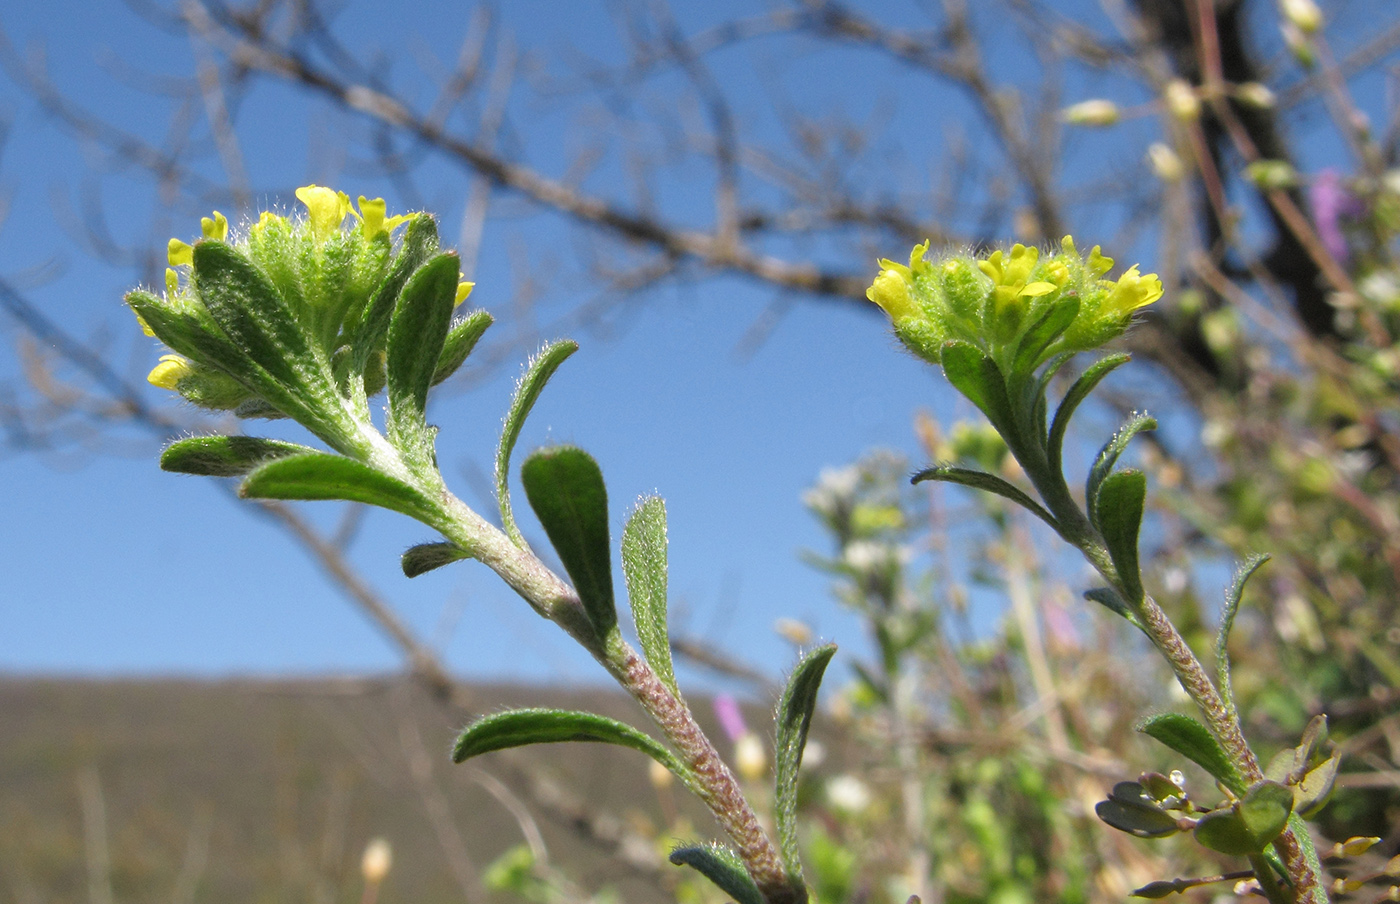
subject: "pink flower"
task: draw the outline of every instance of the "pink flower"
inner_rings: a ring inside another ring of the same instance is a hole
[[[715,714],[730,741],[736,743],[749,732],[736,699],[729,694],[719,694],[714,698],[713,705]]]

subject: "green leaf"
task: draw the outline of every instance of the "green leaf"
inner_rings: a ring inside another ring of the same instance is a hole
[[[558,446],[533,452],[522,465],[521,477],[527,498],[571,579],[598,638],[604,640],[616,629],[616,615],[613,592],[606,489],[599,466],[586,452],[574,446]]]
[[[1039,364],[1046,349],[1073,323],[1079,312],[1080,300],[1074,296],[1066,296],[1056,301],[1043,312],[1039,320],[1024,333],[1017,351],[1013,369],[1017,374],[1028,374]]]
[[[525,543],[513,516],[509,486],[509,469],[511,456],[523,425],[545,385],[564,360],[578,350],[578,344],[570,340],[562,340],[547,345],[530,360],[525,373],[517,385],[512,404],[505,420],[496,458],[496,487],[503,528],[517,546],[524,548]]]
[[[400,294],[388,329],[386,371],[388,398],[387,425],[389,438],[401,449],[420,462],[431,460],[431,437],[426,428],[425,415],[426,399],[450,323],[458,282],[460,261],[455,254],[443,252],[422,266],[410,277]]]
[[[1095,807],[1096,814],[1105,823],[1121,831],[1143,838],[1158,838],[1176,834],[1181,830],[1175,817],[1166,812],[1138,782],[1118,782],[1106,800],[1099,802]]]
[[[231,341],[206,310],[177,311],[149,293],[134,291],[127,294],[126,301],[160,339],[173,350],[197,362],[220,370],[262,398],[253,400],[282,416],[291,416],[332,445],[343,442],[347,434],[344,425],[327,425],[306,405],[304,389],[279,382]]]
[[[1085,591],[1083,595],[1089,601],[1097,602],[1128,621],[1141,630],[1145,630],[1137,616],[1124,602],[1119,594],[1110,587],[1099,587]]]
[[[1165,713],[1148,718],[1137,726],[1137,730],[1153,738],[1202,767],[1208,773],[1236,794],[1243,794],[1245,787],[1244,780],[1217,741],[1206,727],[1189,716],[1175,713]]]
[[[675,865],[688,865],[698,871],[738,904],[766,904],[759,889],[742,865],[740,858],[726,846],[715,842],[703,845],[678,846],[670,854],[670,862]]]
[[[1118,429],[1099,452],[1091,468],[1086,481],[1086,504],[1092,510],[1103,482],[1111,472],[1118,459],[1133,437],[1144,430],[1155,430],[1157,426],[1156,420],[1145,413],[1135,412],[1123,426]]]
[[[1215,644],[1217,683],[1224,703],[1229,711],[1235,712],[1228,652],[1228,639],[1248,580],[1270,557],[1265,554],[1255,554],[1247,558],[1236,571],[1230,586],[1226,591],[1221,621]]]
[[[1249,855],[1261,853],[1288,825],[1293,806],[1293,792],[1284,785],[1266,780],[1255,784],[1245,796],[1230,808],[1213,811],[1201,818],[1193,833],[1197,841],[1204,846],[1222,853],[1236,855]]]
[[[946,377],[953,386],[983,412],[1000,434],[1011,443],[1016,434],[1015,421],[1006,388],[1006,380],[994,361],[972,345],[959,342],[949,342],[943,349],[941,363]]]
[[[270,460],[305,453],[319,454],[315,449],[297,444],[275,440],[244,436],[203,436],[176,441],[166,448],[160,457],[160,467],[167,472],[220,477],[241,476]]]
[[[1294,808],[1304,819],[1309,819],[1317,815],[1328,803],[1333,792],[1341,761],[1340,757],[1334,755],[1308,771],[1294,788]]]
[[[670,647],[667,613],[668,595],[668,547],[665,503],[660,497],[649,497],[640,502],[626,523],[621,544],[622,565],[635,626],[644,655],[660,680],[679,698],[680,693],[675,679]]]
[[[1095,513],[1095,525],[1101,533],[1123,586],[1130,598],[1124,601],[1131,606],[1141,600],[1143,595],[1138,554],[1138,538],[1145,505],[1146,475],[1135,468],[1112,473],[1103,481],[1091,511]]]
[[[343,500],[375,505],[405,514],[434,527],[443,519],[440,510],[414,488],[365,464],[342,456],[317,452],[308,452],[274,460],[253,469],[238,489],[242,497],[293,500]]]
[[[982,471],[949,465],[940,465],[918,471],[910,481],[915,484],[927,480],[945,481],[993,493],[1008,499],[1022,506],[1059,532],[1059,525],[1052,515],[1025,493],[1008,482],[994,475]]]
[[[450,327],[432,378],[432,385],[437,385],[452,376],[464,363],[485,331],[493,324],[493,317],[485,310],[475,310]]]
[[[1151,899],[1158,899],[1166,897],[1171,894],[1182,891],[1191,886],[1181,884],[1176,880],[1157,880],[1132,891],[1130,896]]]
[[[194,246],[192,279],[195,289],[206,310],[232,342],[274,379],[285,386],[321,389],[329,380],[324,364],[312,350],[311,340],[268,277],[240,252],[223,242],[205,239]]]
[[[411,217],[404,230],[399,252],[384,279],[366,306],[355,332],[353,348],[353,372],[360,373],[364,371],[373,352],[379,348],[387,332],[401,292],[408,279],[438,252],[439,241],[435,220],[428,214],[418,214]]]
[[[588,742],[607,743],[640,751],[667,768],[692,790],[698,788],[693,773],[663,744],[650,736],[624,723],[593,713],[542,708],[528,708],[497,713],[480,718],[465,728],[454,745],[453,760],[458,763],[485,753],[539,743]]]
[[[471,557],[471,554],[453,543],[435,542],[416,545],[405,551],[401,557],[401,567],[406,577],[412,578],[459,560]]]
[[[835,644],[827,644],[811,650],[799,661],[789,678],[777,710],[775,754],[775,815],[782,856],[789,875],[796,881],[801,879],[802,873],[796,830],[796,818],[798,775],[810,725],[823,675],[837,648]]]
[[[1104,357],[1087,368],[1066,393],[1056,411],[1049,431],[1047,444],[1051,472],[1059,474],[1062,470],[1062,451],[1065,435],[1070,421],[1077,408],[1107,375],[1131,359],[1128,354],[1115,354]]]

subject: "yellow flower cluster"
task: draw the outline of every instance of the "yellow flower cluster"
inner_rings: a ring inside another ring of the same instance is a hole
[[[1104,278],[1115,262],[1095,246],[1086,257],[1078,252],[1072,238],[1066,235],[1058,252],[1043,254],[1040,249],[1019,244],[978,256],[957,252],[936,263],[927,260],[928,242],[915,246],[907,265],[881,259],[880,270],[866,296],[887,312],[901,341],[918,355],[937,364],[946,342],[972,344],[994,359],[1004,371],[1032,369],[1057,354],[1097,348],[1128,329],[1135,312],[1160,298],[1164,288],[1155,274],[1142,275],[1135,264],[1116,280]]]
[[[294,194],[306,209],[306,216],[299,221],[265,210],[244,236],[233,244],[264,265],[278,243],[269,240],[275,235],[325,254],[335,244],[337,252],[378,259],[380,271],[387,263],[387,244],[395,230],[409,221],[415,214],[386,216],[387,205],[383,198],[369,199],[361,195],[355,206],[346,193],[314,184],[298,188]],[[194,262],[194,245],[173,237],[167,245],[168,266],[165,272],[165,295],[167,302],[178,305],[188,291],[185,287]],[[165,354],[146,379],[154,385],[174,391],[181,381],[196,375],[198,368],[181,355]],[[202,240],[229,242],[229,222],[223,214],[217,211],[201,219]],[[324,306],[338,307],[341,318],[356,305],[351,296],[367,292],[365,285],[342,285],[341,298],[321,299]],[[455,302],[460,305],[470,294],[474,284],[464,280],[458,283]],[[315,274],[301,273],[303,285],[324,281]],[[357,227],[345,232],[342,228],[348,216],[355,219]],[[148,336],[155,336],[147,323],[137,314],[142,329]],[[384,252],[375,252],[376,243],[383,243]],[[300,268],[300,261],[292,263],[292,269]]]

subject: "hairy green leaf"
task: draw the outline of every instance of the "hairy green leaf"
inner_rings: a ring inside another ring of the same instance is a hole
[[[983,412],[1001,435],[1009,440],[1016,432],[1015,420],[1007,393],[1006,380],[994,361],[972,345],[951,341],[943,348],[941,361],[945,376],[953,386]]]
[[[1072,295],[1061,298],[1045,310],[1038,321],[1025,332],[1017,351],[1013,369],[1017,374],[1028,374],[1036,367],[1047,348],[1073,323],[1079,312],[1080,300]]]
[[[439,248],[439,239],[435,222],[430,215],[421,213],[412,216],[405,226],[399,252],[374,295],[368,302],[354,332],[352,368],[357,374],[364,371],[373,352],[379,347],[387,332],[402,290],[409,278],[435,255]]]
[[[1101,533],[1121,582],[1130,597],[1125,602],[1132,606],[1142,599],[1143,593],[1139,562],[1138,539],[1145,506],[1146,475],[1135,468],[1112,473],[1103,481],[1091,510],[1095,515],[1095,525]]]
[[[160,468],[169,472],[221,477],[241,476],[270,460],[305,453],[319,454],[315,449],[294,443],[246,436],[203,436],[176,441],[164,450],[160,459]]]
[[[954,483],[1000,495],[1020,505],[1038,517],[1058,532],[1060,527],[1054,517],[1028,495],[1010,483],[994,475],[979,470],[947,465],[938,465],[917,472],[910,481],[915,484],[927,480],[935,480]]]
[[[1189,716],[1175,713],[1164,713],[1146,719],[1137,726],[1137,730],[1157,740],[1166,746],[1196,763],[1236,794],[1242,794],[1245,789],[1245,781],[1214,737],[1206,727]]]
[[[453,760],[458,763],[485,753],[534,744],[569,742],[600,742],[630,748],[644,753],[668,769],[693,790],[697,787],[693,773],[663,744],[650,736],[624,723],[593,713],[542,708],[529,708],[496,713],[476,720],[462,731],[454,745]]]
[[[764,899],[759,889],[742,865],[740,858],[726,846],[715,842],[702,845],[677,846],[670,854],[670,862],[675,865],[688,865],[698,871],[738,904],[764,904]]]
[[[321,383],[329,383],[328,375],[312,349],[311,340],[268,277],[241,253],[224,242],[208,239],[196,243],[193,251],[192,283],[206,310],[232,342],[271,376],[284,385],[323,390]]]
[[[626,523],[621,544],[622,564],[635,626],[644,655],[660,680],[679,698],[680,693],[675,679],[670,647],[667,612],[668,596],[668,546],[665,502],[659,497],[649,497],[640,502]]]
[[[492,315],[483,310],[475,310],[450,327],[432,377],[432,385],[437,385],[452,376],[464,363],[484,333],[493,323]]]
[[[512,404],[505,419],[496,458],[496,487],[503,528],[517,546],[523,547],[525,544],[514,519],[509,488],[509,470],[511,456],[523,425],[545,385],[564,360],[578,350],[578,344],[569,339],[549,344],[533,357],[516,389]]]
[[[401,568],[406,577],[412,578],[459,560],[471,557],[471,554],[453,543],[441,542],[433,542],[416,545],[405,551],[401,557]]]
[[[1231,712],[1235,712],[1228,649],[1228,639],[1241,602],[1245,585],[1249,579],[1270,557],[1265,554],[1255,554],[1247,558],[1236,571],[1230,586],[1226,589],[1223,611],[1215,645],[1217,683],[1224,703]]]
[[[323,500],[332,499],[365,503],[400,512],[432,526],[441,521],[441,511],[414,488],[365,464],[342,456],[317,452],[310,452],[277,459],[261,465],[250,473],[238,489],[242,497],[293,500]]]
[[[1087,600],[1096,602],[1125,619],[1141,630],[1145,630],[1137,616],[1127,605],[1116,591],[1108,587],[1099,587],[1085,591],[1083,595]]]
[[[598,638],[602,640],[617,628],[613,590],[606,490],[600,468],[591,456],[575,446],[557,446],[534,451],[522,465],[521,478],[529,504],[537,516],[571,579]]]
[[[1136,412],[1129,419],[1102,447],[1093,464],[1086,480],[1086,502],[1089,508],[1093,509],[1103,481],[1108,477],[1120,456],[1134,436],[1143,431],[1156,429],[1157,421],[1145,413]]]
[[[1062,451],[1065,435],[1070,421],[1077,408],[1107,375],[1131,359],[1127,354],[1115,354],[1106,356],[1088,367],[1066,393],[1056,411],[1049,431],[1047,443],[1050,468],[1055,474],[1062,471]]]
[[[789,678],[777,710],[775,756],[775,814],[780,845],[785,867],[793,880],[801,880],[802,872],[796,832],[796,818],[798,775],[810,725],[823,675],[837,648],[835,644],[826,644],[810,651],[799,661]]]
[[[412,459],[420,463],[431,460],[432,440],[425,421],[426,399],[449,328],[458,281],[460,262],[455,254],[443,252],[418,269],[408,280],[399,296],[388,328],[386,370],[388,398],[387,425],[389,438]]]

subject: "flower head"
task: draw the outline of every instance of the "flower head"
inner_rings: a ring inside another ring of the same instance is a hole
[[[293,416],[337,448],[359,433],[355,420],[370,423],[366,399],[385,387],[388,330],[402,295],[416,273],[431,263],[439,274],[449,263],[439,251],[435,226],[427,214],[386,215],[385,201],[360,197],[357,212],[346,193],[311,184],[295,191],[306,212],[301,217],[266,211],[244,230],[231,229],[226,216],[216,211],[200,220],[200,238],[192,244],[177,237],[168,242],[164,295],[137,290],[126,296],[143,329],[163,341],[170,351],[149,374],[150,383],[175,391],[196,405],[252,416]],[[445,287],[441,278],[425,281],[434,304],[461,304],[473,286],[465,280]],[[464,354],[448,358],[434,383],[459,366]],[[447,343],[444,335],[431,343]]]
[[[981,255],[953,253],[936,263],[925,260],[928,244],[916,245],[908,267],[881,259],[881,270],[866,295],[889,313],[897,337],[919,356],[938,364],[947,342],[970,344],[994,359],[1004,372],[1031,371],[1054,355],[1097,347],[1125,331],[1136,311],[1160,298],[1163,288],[1155,274],[1142,275],[1134,265],[1117,280],[1103,278],[1115,263],[1096,246],[1086,256],[1078,252],[1071,237],[1066,237],[1056,253],[1018,244]]]

